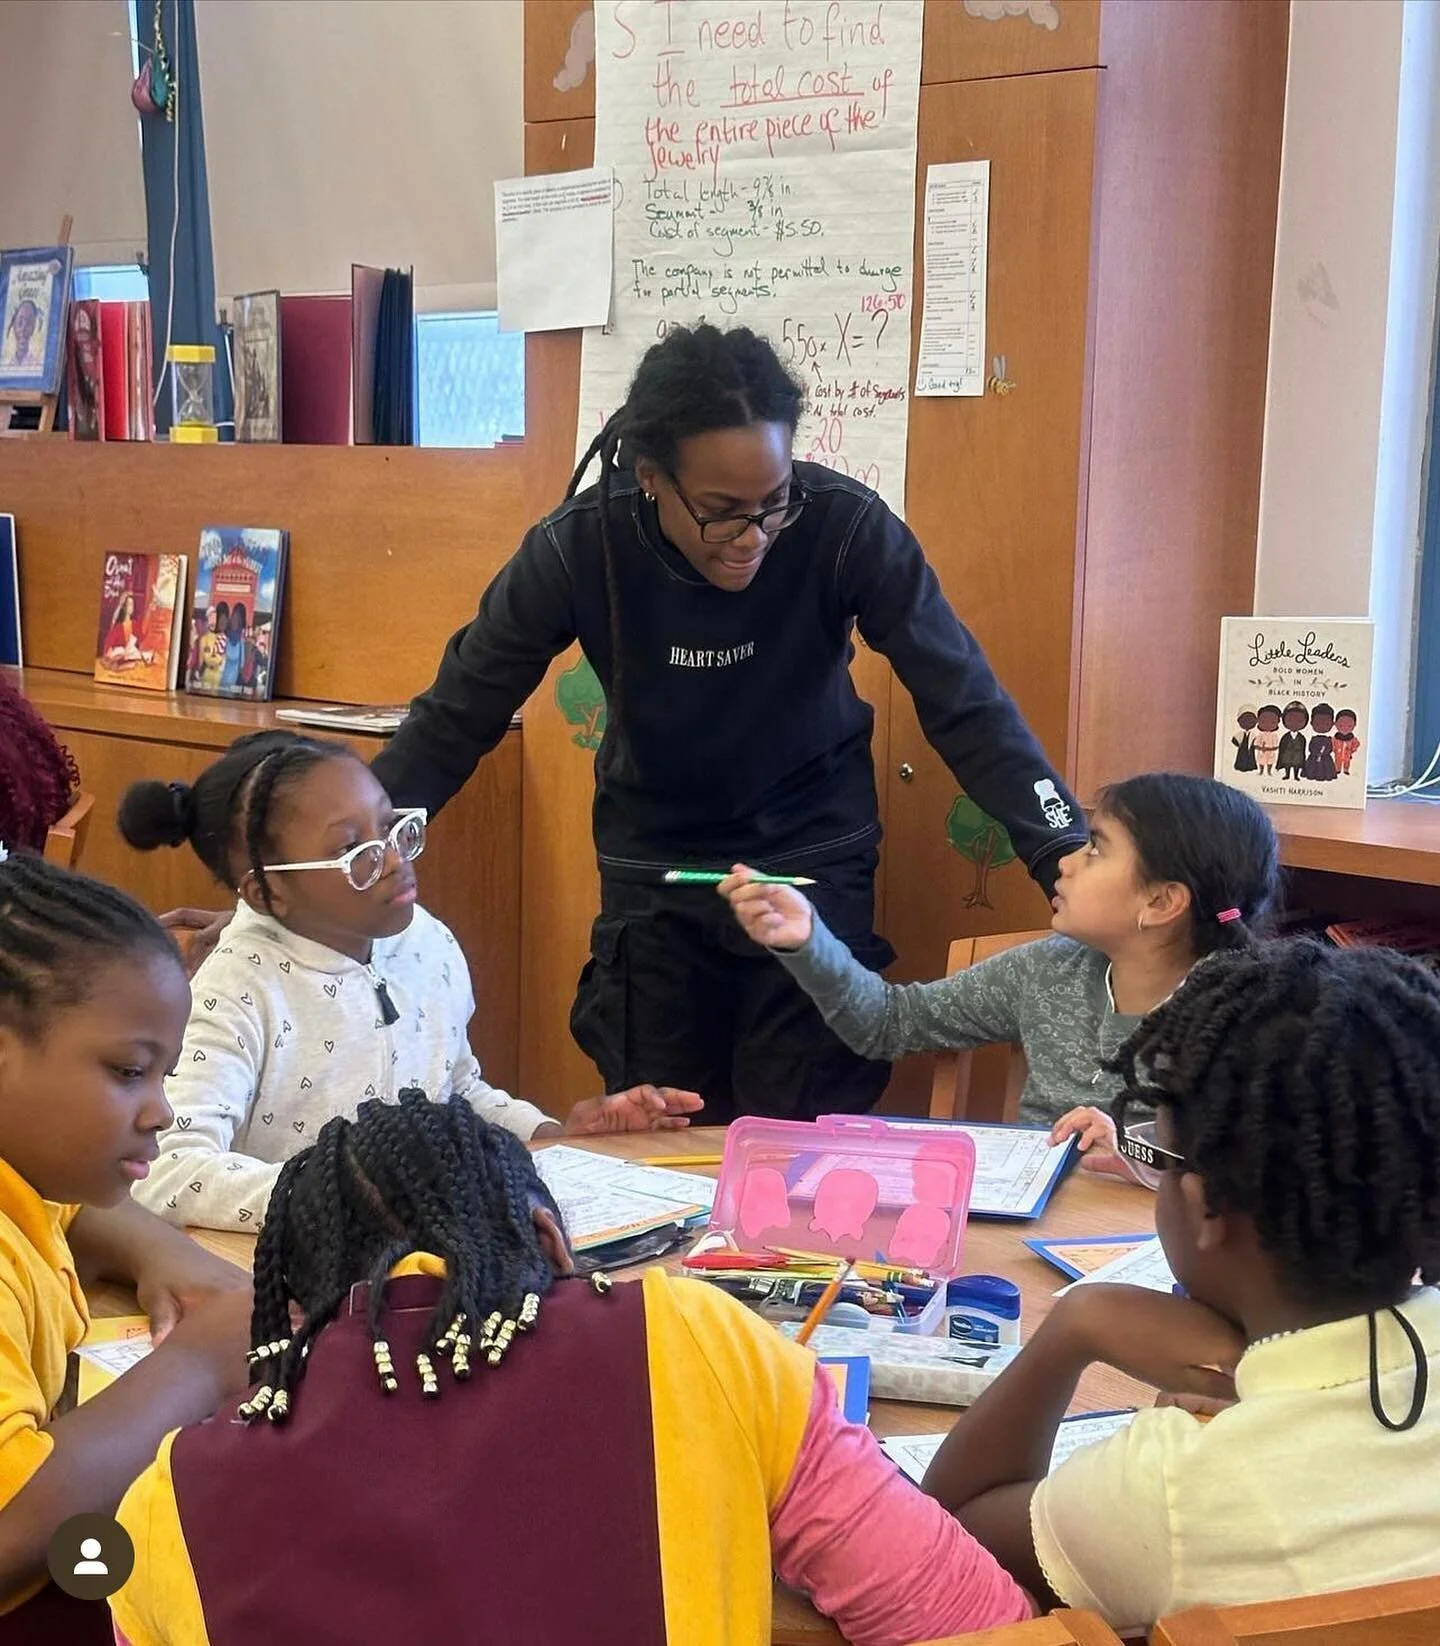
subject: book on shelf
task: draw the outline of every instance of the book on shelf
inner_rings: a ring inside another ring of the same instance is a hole
[[[235,437],[238,442],[264,443],[282,440],[280,297],[278,290],[239,295],[235,298],[233,331],[235,390]]]
[[[1372,738],[1370,713],[1373,624],[1367,620],[1249,616],[1222,618],[1214,777],[1265,803],[1355,808],[1365,806],[1367,750]]]
[[[98,441],[105,439],[104,416],[104,381],[102,361],[100,303],[97,299],[74,300],[70,306],[67,366],[68,434],[71,441]]]
[[[175,686],[182,641],[187,557],[162,553],[110,553],[104,558],[94,675],[96,682],[164,693]]]
[[[59,393],[66,360],[67,317],[73,250],[68,246],[0,250],[0,390],[29,395],[55,395]]]
[[[389,735],[398,729],[408,713],[408,705],[374,706],[336,704],[330,705],[315,704],[292,706],[276,710],[275,718],[280,721],[311,727],[384,735]]]
[[[100,391],[97,399],[99,439],[118,441],[151,441],[154,437],[151,318],[148,301],[99,302]]]
[[[199,695],[265,702],[272,698],[288,547],[288,532],[273,528],[237,527],[204,527],[200,536],[185,667],[185,689]]]
[[[0,512],[0,665],[20,666],[23,662],[17,542],[14,515]]]
[[[1440,922],[1421,919],[1396,919],[1370,918],[1334,922],[1326,927],[1326,936],[1340,948],[1385,947],[1423,961],[1433,969],[1440,970]]]

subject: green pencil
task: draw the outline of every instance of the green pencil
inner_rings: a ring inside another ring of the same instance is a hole
[[[663,879],[666,884],[716,885],[729,877],[728,873],[680,869],[672,869],[664,872]],[[750,877],[753,883],[799,887],[817,884],[812,878],[781,876],[756,873]]]

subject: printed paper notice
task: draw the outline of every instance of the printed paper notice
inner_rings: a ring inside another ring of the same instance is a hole
[[[873,485],[895,511],[903,509],[913,261],[915,150],[923,5],[917,0],[692,0],[680,5],[603,0],[596,7],[596,161],[614,168],[617,185],[614,309],[610,332],[586,331],[583,349],[578,448],[582,452],[623,397],[641,353],[675,324],[745,325],[766,336],[808,389],[809,407],[795,453]]]
[[[915,382],[916,396],[979,396],[985,387],[989,182],[989,160],[933,165],[927,169],[925,200],[924,283],[922,326]]]
[[[1058,1428],[1048,1471],[1053,1473],[1076,1451],[1109,1437],[1127,1427],[1137,1415],[1133,1410],[1081,1415],[1063,1421]],[[918,1485],[946,1437],[944,1433],[909,1436],[892,1436],[881,1441],[882,1449],[910,1479]]]
[[[504,331],[541,331],[606,325],[609,319],[613,284],[614,179],[608,166],[494,183],[495,199],[499,330]]]
[[[573,1248],[587,1250],[668,1222],[695,1222],[712,1206],[715,1187],[713,1180],[658,1168],[631,1166],[624,1161],[564,1145],[556,1145],[536,1152],[535,1167],[559,1206]]]

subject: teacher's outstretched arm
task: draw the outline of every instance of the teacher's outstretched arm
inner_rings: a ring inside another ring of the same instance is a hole
[[[407,718],[371,766],[397,806],[424,806],[433,816],[461,789],[482,757],[501,741],[514,715],[539,684],[551,660],[575,638],[570,576],[547,521],[529,530],[521,546],[484,592],[476,618],[450,638],[433,684],[411,704]]]
[[[913,534],[877,497],[870,506],[884,514],[877,527],[855,534],[839,565],[840,593],[867,644],[888,658],[913,700],[924,734],[969,796],[1007,829],[1017,855],[1047,895],[1053,892],[1060,859],[1087,843],[1086,817],[994,673],[978,642],[957,618]]]

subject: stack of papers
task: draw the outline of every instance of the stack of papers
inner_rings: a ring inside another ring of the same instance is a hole
[[[1048,1472],[1053,1472],[1077,1450],[1104,1439],[1128,1426],[1137,1414],[1131,1410],[1082,1414],[1063,1420],[1057,1432]],[[882,1448],[905,1474],[918,1484],[946,1436],[942,1433],[911,1436],[893,1436],[881,1441]]]
[[[563,1145],[557,1145],[538,1150],[534,1157],[536,1169],[560,1208],[572,1248],[580,1253],[672,1223],[694,1224],[706,1221],[713,1205],[716,1184],[708,1177],[662,1168],[633,1165],[618,1159]]]

